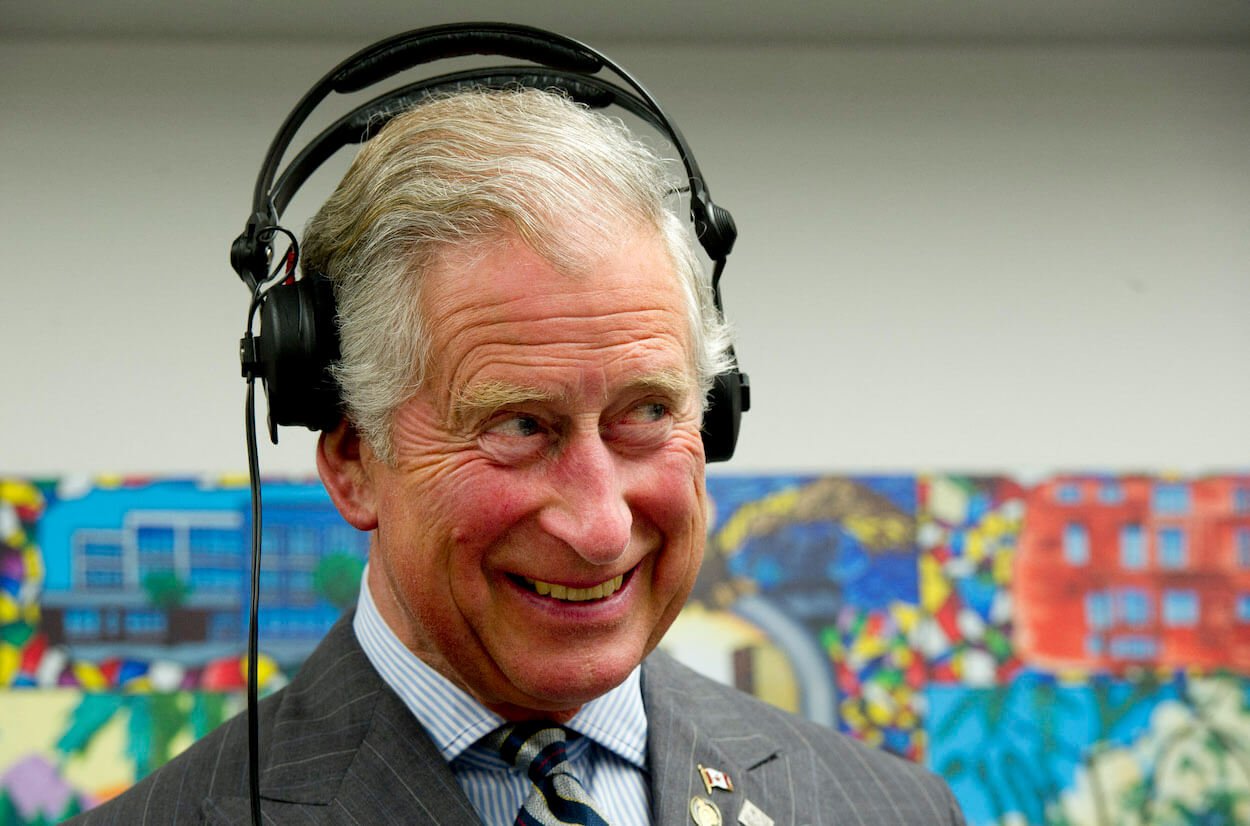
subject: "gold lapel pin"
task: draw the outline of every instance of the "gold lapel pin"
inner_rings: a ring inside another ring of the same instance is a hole
[[[691,799],[689,808],[692,819],[696,826],[722,826],[722,817],[719,809],[716,804],[704,798],[696,796]]]
[[[733,785],[732,781],[728,775],[714,768],[705,767],[701,764],[697,764],[698,770],[707,792],[711,796],[713,789],[720,789],[729,792],[733,792]]]

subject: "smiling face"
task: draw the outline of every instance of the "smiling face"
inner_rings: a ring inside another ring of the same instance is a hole
[[[642,234],[612,250],[584,273],[563,275],[515,238],[507,238],[472,257],[451,255],[424,277],[423,309],[431,327],[430,373],[414,397],[397,409],[393,423],[396,461],[385,465],[345,426],[322,437],[318,465],[335,502],[354,526],[375,530],[370,559],[370,588],[383,616],[405,644],[436,669],[505,717],[542,716],[566,720],[585,702],[615,687],[653,649],[686,600],[700,565],[706,528],[703,451],[699,432],[701,399],[694,372],[689,325],[678,277],[659,237]]]

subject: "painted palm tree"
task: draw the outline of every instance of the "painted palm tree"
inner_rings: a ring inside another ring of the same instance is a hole
[[[133,761],[136,781],[163,765],[191,740],[204,736],[239,709],[240,699],[233,695],[204,692],[176,692],[143,694],[85,693],[66,721],[65,728],[56,745],[62,761],[86,753],[99,734],[114,721],[125,727],[126,756]]]

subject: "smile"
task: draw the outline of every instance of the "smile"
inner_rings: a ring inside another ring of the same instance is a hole
[[[625,575],[619,575],[611,579],[588,588],[576,588],[558,584],[535,580],[528,577],[522,577],[523,582],[541,596],[547,596],[555,599],[573,602],[582,602],[605,598],[611,595],[621,588]]]

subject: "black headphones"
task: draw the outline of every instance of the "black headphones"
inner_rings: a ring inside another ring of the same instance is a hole
[[[293,196],[316,169],[344,145],[368,141],[389,119],[433,94],[464,88],[532,88],[557,90],[593,109],[620,106],[668,137],[679,153],[688,177],[691,216],[697,238],[714,265],[712,281],[716,310],[724,315],[718,281],[738,233],[731,214],[713,203],[692,152],[678,128],[668,119],[651,95],[621,67],[599,52],[577,41],[540,29],[505,23],[466,23],[418,29],[383,40],[354,54],[326,75],[303,96],[272,141],[255,184],[250,217],[231,249],[231,265],[254,294],[251,317],[259,309],[263,335],[243,337],[240,352],[244,376],[263,380],[269,404],[268,431],[276,444],[278,425],[302,425],[314,430],[332,429],[342,417],[339,391],[327,369],[340,356],[334,300],[329,279],[312,272],[296,280],[291,258],[271,273],[272,243],[278,233],[294,238],[278,221]],[[329,94],[359,92],[401,72],[427,63],[470,55],[487,55],[527,61],[536,65],[507,65],[442,74],[398,88],[359,106],[322,131],[278,174],[279,165],[299,127]],[[708,461],[727,461],[735,450],[741,414],[750,407],[748,378],[735,367],[715,378],[701,432]],[[603,68],[612,71],[626,86],[598,77]]]

